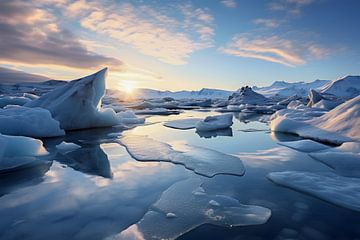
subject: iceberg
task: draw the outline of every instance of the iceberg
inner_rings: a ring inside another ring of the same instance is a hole
[[[229,104],[231,105],[250,104],[262,105],[266,104],[269,100],[269,99],[262,95],[258,93],[253,91],[251,87],[245,86],[247,87],[243,87],[232,94],[229,98]]]
[[[237,157],[209,149],[200,147],[185,145],[172,146],[166,143],[157,141],[146,136],[130,135],[126,135],[120,138],[120,143],[125,146],[130,155],[135,159],[139,161],[158,161],[171,162],[175,164],[180,164],[193,171],[198,174],[209,177],[212,177],[218,174],[226,174],[242,176],[245,172],[245,169],[240,159]]]
[[[319,198],[330,203],[346,208],[356,211],[360,211],[360,178],[352,178],[340,176],[333,173],[315,173],[305,172],[287,171],[285,172],[273,172],[268,174],[268,178],[275,183],[295,190],[297,191],[306,193]]]
[[[339,144],[352,141],[359,141],[360,139],[360,115],[360,95],[342,104],[330,111],[318,117],[313,117],[310,115],[305,116],[300,113],[303,111],[284,109],[277,112],[273,115],[270,124],[272,132],[273,131],[292,133],[296,134],[302,137],[330,143]],[[308,113],[314,113],[313,110],[304,110]]]
[[[64,130],[61,129],[58,121],[52,118],[51,113],[47,110],[43,108],[36,107],[32,108],[21,106],[8,106],[5,108],[0,110],[0,133],[10,135],[14,135],[34,137],[38,138],[47,137],[53,137],[66,135],[65,134]]]
[[[121,124],[121,122],[115,111],[109,108],[105,109],[101,109],[101,101],[105,93],[105,80],[107,73],[107,68],[105,68],[100,71],[88,76],[75,80],[69,82],[64,85],[59,87],[35,100],[34,100],[24,105],[27,107],[39,107],[47,109],[51,112],[53,118],[60,122],[61,128],[65,130],[71,130],[92,128],[101,127],[110,127]]]
[[[238,200],[228,196],[222,195],[213,195],[208,193],[201,187],[202,183],[200,179],[195,178],[191,178],[176,183],[164,192],[160,198],[143,217],[140,221],[117,235],[113,236],[107,239],[175,239],[203,224],[210,224],[229,228],[231,227],[257,225],[266,223],[271,215],[271,210],[260,206],[241,204]]]
[[[233,116],[232,114],[221,114],[223,115],[209,116],[204,119],[205,120],[199,121],[196,125],[196,130],[200,132],[205,131],[211,131],[220,129],[224,129],[228,128],[233,124],[232,120]]]
[[[322,93],[335,95],[335,96],[344,98],[345,99],[350,99],[360,95],[360,76],[345,76],[347,77],[340,78],[332,81],[323,86],[321,90]]]
[[[191,118],[187,119],[183,119],[168,121],[163,124],[165,126],[170,128],[179,129],[185,130],[195,128],[197,123],[203,119],[200,118]]]

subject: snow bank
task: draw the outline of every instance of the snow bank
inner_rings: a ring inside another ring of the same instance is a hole
[[[347,99],[353,98],[359,95],[360,93],[360,76],[346,76],[346,77],[335,80],[327,84],[322,88],[321,92],[323,93],[330,94]]]
[[[191,178],[176,183],[164,192],[158,201],[154,203],[140,221],[119,234],[112,237],[111,239],[176,239],[180,236],[203,224],[211,224],[224,227],[230,227],[265,224],[271,215],[271,210],[260,206],[252,205],[243,205],[237,199],[224,195],[213,195],[208,193],[201,187],[202,183],[200,179],[195,178]]]
[[[215,130],[228,128],[233,124],[232,119],[233,118],[233,114],[222,114],[224,115],[210,116],[206,117],[205,119],[201,121],[196,124],[196,130],[199,131],[211,131]]]
[[[24,106],[31,107],[41,107],[49,110],[51,113],[54,119],[58,120],[62,129],[68,130],[82,129],[100,127],[110,127],[122,123],[114,111],[113,109],[101,109],[101,101],[105,92],[105,80],[107,72],[107,67],[98,72],[80,79],[71,81],[64,85],[59,87],[35,100],[28,103]]]
[[[303,111],[284,109],[277,112],[273,115],[270,125],[272,131],[284,132],[297,134],[302,137],[338,144],[350,141],[360,141],[360,117],[360,96],[359,96],[342,104],[325,114],[319,117],[312,117],[313,110],[306,109]],[[308,115],[301,115],[302,112],[306,113]]]
[[[61,136],[66,133],[60,128],[59,122],[53,119],[49,111],[45,109],[36,107],[37,108],[32,108],[20,106],[11,106],[4,109],[0,109],[0,133],[11,135],[15,135],[35,137],[41,138],[42,137],[50,137]]]
[[[278,184],[292,189],[312,195],[330,203],[356,211],[360,211],[360,178],[352,178],[344,177],[331,173],[316,173],[304,172],[288,171],[286,172],[275,172],[268,174],[268,178],[272,181]]]

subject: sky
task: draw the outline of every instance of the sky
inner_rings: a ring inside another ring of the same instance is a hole
[[[46,76],[55,79],[75,79],[92,73],[104,67],[109,67],[107,83],[109,88],[149,88],[167,90],[214,88],[233,90],[245,85],[267,86],[276,81],[312,81],[316,79],[333,79],[347,75],[360,75],[360,13],[360,1],[356,0],[189,0],[178,1],[170,0],[97,1],[85,0],[76,1],[72,0],[5,0],[0,2],[0,67],[13,69]]]

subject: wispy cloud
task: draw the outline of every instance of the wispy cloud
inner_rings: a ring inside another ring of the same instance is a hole
[[[70,32],[59,27],[56,23],[56,17],[51,13],[26,2],[20,1],[1,1],[0,4],[0,62],[5,63],[45,64],[59,65],[76,68],[97,68],[104,65],[108,65],[119,70],[122,66],[122,61],[111,57],[107,57],[90,51]]]
[[[223,53],[240,57],[260,59],[266,61],[277,63],[287,66],[292,67],[298,66],[306,63],[307,59],[316,58],[321,58],[325,57],[330,53],[327,49],[312,43],[295,43],[290,40],[281,38],[275,35],[263,37],[256,37],[249,34],[236,35],[229,44],[224,47],[220,48]]]
[[[234,8],[238,5],[237,4],[235,0],[222,0],[221,3],[226,7],[230,8]]]
[[[80,0],[82,1],[69,1],[61,5],[59,9],[71,18],[78,20],[83,28],[114,40],[120,45],[124,44],[128,45],[145,55],[154,57],[163,62],[176,65],[186,64],[188,56],[195,51],[213,46],[214,24],[214,20],[211,14],[206,9],[196,8],[189,3],[177,5],[166,8],[157,8],[145,4],[137,5],[126,3],[116,3],[108,4],[108,2],[92,1]]]
[[[258,18],[260,19],[256,19],[253,21],[255,24],[263,26],[267,28],[276,28],[280,26],[281,22],[278,20],[274,19],[270,19]]]
[[[272,10],[277,11],[284,11],[292,15],[298,15],[300,14],[302,9],[306,6],[311,4],[316,0],[275,0],[269,4],[269,8]]]

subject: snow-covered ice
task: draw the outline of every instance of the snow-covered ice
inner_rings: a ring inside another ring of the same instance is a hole
[[[200,188],[202,183],[200,179],[195,178],[191,178],[176,183],[164,192],[160,198],[143,217],[139,222],[120,233],[107,239],[175,239],[180,236],[203,224],[211,224],[224,227],[231,227],[257,225],[266,223],[271,215],[271,210],[260,206],[241,204],[238,200],[228,196],[222,195],[215,195],[209,194],[205,191],[200,194],[194,194],[194,190]],[[168,218],[166,214],[171,213],[176,214],[176,218]]]
[[[352,178],[340,176],[333,173],[317,173],[305,172],[287,171],[285,172],[273,172],[268,174],[268,178],[275,183],[298,191],[306,193],[319,198],[325,201],[356,211],[360,211],[360,178]]]
[[[321,90],[322,93],[330,94],[347,99],[353,98],[359,95],[360,95],[360,76],[345,76],[347,77],[340,78],[330,82],[324,86]]]
[[[251,87],[242,87],[231,95],[229,98],[229,104],[231,105],[250,104],[262,105],[268,102],[269,99],[268,99],[264,96],[252,90]]]
[[[233,124],[232,120],[233,116],[232,114],[221,114],[223,115],[209,116],[204,119],[205,120],[199,121],[196,125],[196,130],[200,132],[205,131],[211,131],[220,129],[224,129],[228,128]]]
[[[300,141],[281,142],[277,143],[280,145],[288,147],[299,151],[306,152],[313,152],[322,150],[330,148],[329,147],[329,146],[310,140],[298,140]]]
[[[117,113],[118,118],[119,117],[122,124],[125,125],[143,124],[145,122],[145,118],[141,118],[136,116],[134,112],[130,110],[126,110],[128,111],[122,111]]]
[[[199,118],[189,118],[187,119],[180,119],[176,120],[168,121],[163,124],[164,126],[177,129],[181,129],[183,130],[195,128],[197,123],[203,119]]]
[[[0,155],[0,159],[1,161],[1,157],[8,157],[29,156],[40,156],[44,155],[48,153],[44,147],[42,141],[40,140],[28,137],[20,136],[11,136],[0,134],[0,139],[1,143],[0,148],[0,153],[3,155]]]
[[[142,161],[161,161],[170,162],[183,165],[187,168],[194,171],[194,172],[208,177],[212,177],[215,175],[220,174],[243,175],[245,171],[245,169],[240,159],[237,157],[223,153],[210,149],[195,146],[183,145],[172,146],[166,143],[157,141],[146,136],[130,135],[126,135],[120,138],[121,144],[125,146],[130,155],[137,160]]]
[[[0,108],[2,108],[8,105],[19,105],[21,106],[31,101],[32,100],[26,97],[8,96],[0,96]]]
[[[277,112],[273,115],[270,125],[272,131],[287,132],[296,134],[302,137],[338,144],[349,141],[360,140],[360,117],[360,95],[342,104],[319,117],[301,116],[301,111],[285,109]]]
[[[3,109],[0,109],[0,133],[11,135],[27,136],[40,138],[43,137],[52,137],[65,135],[65,131],[61,129],[58,121],[52,118],[51,113],[46,109],[37,107],[33,108],[26,107],[22,106],[9,106]]]
[[[59,151],[64,152],[70,152],[80,148],[82,147],[74,143],[69,143],[64,141],[60,143],[61,144],[56,145],[56,147]]]

